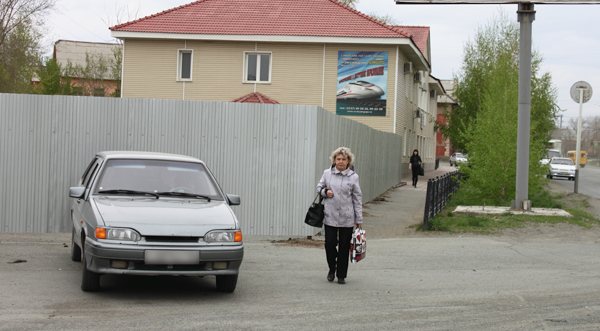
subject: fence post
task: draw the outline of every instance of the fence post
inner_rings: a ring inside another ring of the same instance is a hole
[[[428,224],[429,216],[430,212],[429,211],[431,207],[430,201],[430,197],[432,192],[432,179],[429,179],[427,183],[427,187],[426,196],[425,206],[423,224],[423,231],[426,231],[428,228]]]

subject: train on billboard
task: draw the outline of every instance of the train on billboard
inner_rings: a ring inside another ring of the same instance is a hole
[[[366,116],[386,116],[388,60],[388,52],[370,52],[338,51],[338,58],[337,88],[336,101],[336,114],[341,115]]]

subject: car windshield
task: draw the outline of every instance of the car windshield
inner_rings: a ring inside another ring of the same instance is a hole
[[[560,157],[560,153],[557,151],[548,151],[548,158],[559,157]]]
[[[463,158],[464,157],[462,153],[456,153],[456,158]]]
[[[98,183],[95,189],[95,193],[118,190],[157,193],[165,192],[184,193],[206,196],[213,200],[224,200],[216,185],[203,164],[197,163],[173,161],[126,159],[114,159],[108,161],[104,168]]]
[[[562,158],[560,159],[553,159],[551,162],[551,164],[556,165],[574,165],[573,161],[570,159],[566,159]]]

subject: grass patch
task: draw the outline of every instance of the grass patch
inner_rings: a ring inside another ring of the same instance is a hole
[[[563,208],[574,217],[549,216],[512,215],[509,211],[500,215],[472,215],[454,214],[453,209],[458,205],[469,205],[462,202],[449,204],[435,217],[428,222],[428,231],[439,231],[453,233],[459,233],[466,232],[484,234],[488,234],[501,233],[503,229],[524,227],[528,224],[535,223],[543,223],[550,224],[567,223],[584,227],[589,228],[600,226],[600,221],[596,219],[591,215],[577,207],[584,207],[585,202],[578,200],[569,200],[570,196],[559,195],[555,195],[545,190],[531,195],[532,205],[537,208],[562,208],[566,203],[575,207],[573,208]],[[416,229],[421,231],[423,227],[421,223]]]

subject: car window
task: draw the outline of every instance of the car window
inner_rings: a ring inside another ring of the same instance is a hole
[[[81,186],[87,187],[89,183],[92,176],[96,170],[98,165],[98,158],[94,158],[90,163],[87,168],[82,177],[81,182]]]
[[[463,154],[459,153],[457,153],[456,156],[458,158],[462,158],[463,156]]]
[[[550,158],[555,157],[559,157],[560,155],[560,153],[556,151],[548,151],[548,157]]]
[[[180,192],[197,194],[207,196],[215,200],[223,200],[215,182],[212,179],[204,165],[199,163],[173,161],[157,160],[112,159],[108,160],[95,189],[95,194],[99,191],[121,189],[156,193],[159,192]]]

